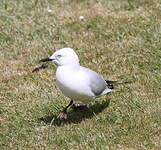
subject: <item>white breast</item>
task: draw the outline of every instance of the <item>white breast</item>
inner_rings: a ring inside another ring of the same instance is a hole
[[[64,66],[59,66],[56,72],[56,83],[57,85],[64,95],[76,101],[78,100],[79,101],[88,102],[90,100],[95,98],[95,97],[90,88],[89,83],[88,77],[84,77],[84,74],[82,74],[79,72],[79,68],[76,68],[74,69],[70,67]]]

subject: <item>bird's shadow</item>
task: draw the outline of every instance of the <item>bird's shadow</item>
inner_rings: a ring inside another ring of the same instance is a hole
[[[108,107],[110,103],[110,100],[106,101],[103,101],[100,103],[97,102],[92,105],[90,105],[90,106],[80,110],[74,111],[76,110],[70,110],[68,113],[68,118],[66,120],[57,118],[57,116],[52,114],[51,115],[47,115],[43,117],[39,118],[39,120],[44,122],[44,123],[57,126],[61,126],[67,124],[73,124],[71,123],[77,124],[86,119],[90,119],[91,118],[97,114],[101,113],[104,109]]]

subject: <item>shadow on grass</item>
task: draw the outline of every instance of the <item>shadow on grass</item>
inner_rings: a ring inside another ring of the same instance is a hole
[[[66,120],[62,119],[58,119],[56,115],[49,115],[39,118],[39,120],[45,122],[47,124],[58,126],[61,126],[66,124],[70,124],[72,123],[77,124],[81,122],[82,120],[89,119],[96,115],[97,114],[101,113],[104,109],[108,107],[110,103],[110,100],[106,101],[102,101],[102,103],[99,103],[97,101],[94,105],[90,105],[90,106],[80,110],[74,111],[76,110],[72,110],[68,112],[68,118]]]

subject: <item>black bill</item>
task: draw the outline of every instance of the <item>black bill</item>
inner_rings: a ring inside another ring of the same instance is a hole
[[[42,59],[38,62],[43,62],[52,61],[52,59],[48,58],[43,58],[45,59]]]

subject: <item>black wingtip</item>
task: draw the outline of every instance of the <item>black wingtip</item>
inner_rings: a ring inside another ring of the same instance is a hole
[[[115,81],[105,80],[107,84],[127,84],[132,82],[126,81]]]
[[[132,82],[124,81],[115,81],[105,80],[109,89],[114,89],[114,85],[119,84],[127,84]]]
[[[115,81],[105,80],[108,85],[119,84],[128,84],[132,82],[126,81]]]

